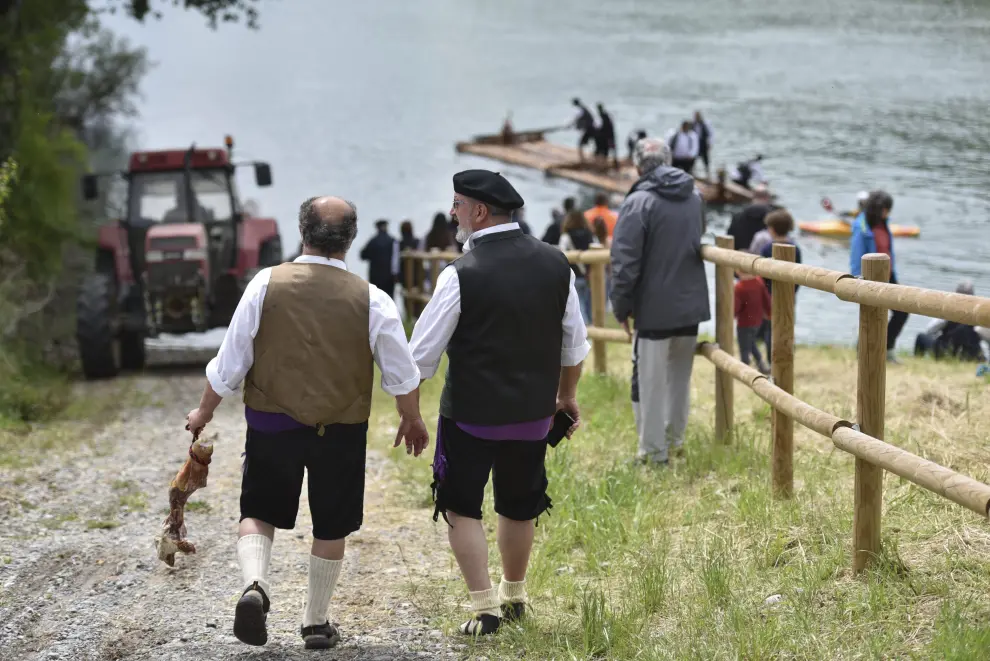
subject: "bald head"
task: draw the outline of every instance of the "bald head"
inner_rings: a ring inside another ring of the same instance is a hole
[[[299,215],[299,226],[305,253],[310,254],[343,259],[357,233],[357,212],[354,204],[342,198],[330,196],[309,198],[301,204]]]

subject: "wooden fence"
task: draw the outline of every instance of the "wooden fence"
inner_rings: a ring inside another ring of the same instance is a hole
[[[855,456],[853,548],[853,570],[860,573],[880,551],[883,470],[890,472],[969,509],[985,518],[990,517],[990,486],[977,481],[884,442],[887,313],[891,309],[973,325],[990,326],[990,299],[889,283],[890,265],[887,255],[869,254],[862,258],[862,278],[822,268],[795,264],[795,248],[787,244],[774,244],[772,259],[733,250],[733,237],[719,235],[714,246],[702,246],[703,259],[715,264],[715,343],[699,342],[697,353],[715,365],[715,436],[721,442],[731,442],[733,431],[733,380],[741,382],[772,407],[772,489],[777,498],[789,498],[793,492],[793,421],[830,439],[836,447]],[[856,424],[820,410],[793,396],[795,284],[833,293],[841,300],[860,304]],[[735,270],[773,279],[771,379],[734,357],[734,274]],[[606,372],[606,342],[630,342],[625,331],[606,328],[605,268],[609,261],[607,249],[567,252],[570,263],[589,265],[593,312],[588,334],[593,344],[593,365],[597,372]],[[416,287],[416,263],[431,263],[431,282],[436,283],[442,261],[457,259],[459,253],[405,251],[406,305],[429,301],[429,294]]]

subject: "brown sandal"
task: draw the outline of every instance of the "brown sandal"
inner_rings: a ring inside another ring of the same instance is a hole
[[[337,626],[327,622],[320,625],[305,626],[301,628],[301,634],[304,640],[306,649],[330,649],[340,642],[341,637]]]

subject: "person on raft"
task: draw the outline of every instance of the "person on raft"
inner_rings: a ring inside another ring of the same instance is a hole
[[[638,141],[647,137],[647,132],[642,129],[634,129],[627,137],[628,159],[631,163],[634,153],[636,144]]]
[[[293,262],[263,269],[247,284],[216,357],[206,366],[206,384],[199,406],[187,415],[187,428],[195,436],[209,423],[223,397],[233,397],[242,384],[247,430],[240,500],[240,523],[236,551],[242,577],[232,630],[239,641],[259,647],[268,641],[266,622],[273,596],[268,573],[275,529],[294,529],[305,468],[313,526],[313,539],[309,560],[308,595],[300,632],[306,649],[327,649],[339,643],[341,633],[328,619],[328,607],[342,569],[346,537],[360,529],[363,518],[366,452],[375,363],[381,371],[381,388],[395,399],[400,418],[394,446],[405,440],[407,452],[419,456],[430,440],[419,409],[420,374],[407,343],[404,328],[394,300],[374,285],[347,270],[344,260],[357,232],[357,212],[353,204],[338,197],[308,198],[300,207],[299,224],[304,253]]]
[[[762,168],[762,162],[763,158],[762,154],[758,154],[756,157],[748,161],[741,162],[736,165],[730,174],[730,179],[735,183],[748,189],[760,184],[766,184],[767,180]]]
[[[434,377],[445,351],[449,360],[440,405],[433,471],[434,521],[442,514],[448,525],[448,540],[468,588],[473,615],[458,628],[462,634],[473,636],[495,634],[505,621],[516,621],[525,616],[527,600],[526,576],[535,533],[534,520],[551,507],[545,464],[550,429],[557,411],[564,411],[574,421],[565,434],[569,437],[581,422],[576,393],[583,362],[590,349],[571,268],[562,251],[520,231],[511,213],[525,202],[504,176],[485,170],[470,170],[454,174],[451,215],[457,218],[459,240],[465,241],[465,254],[442,271],[433,295],[413,329],[411,349],[423,379]],[[493,478],[498,545],[502,564],[502,582],[492,588],[482,507],[490,472]]]
[[[577,149],[578,151],[579,160],[584,161],[583,147],[587,144],[595,139],[596,130],[594,117],[588,109],[583,104],[579,98],[574,98],[572,101],[573,105],[579,109],[579,114],[572,123],[572,127],[582,132]]]
[[[596,160],[601,160],[607,167],[609,155],[613,154],[613,166],[618,169],[618,154],[616,144],[614,124],[610,115],[605,109],[602,103],[598,103],[597,108],[601,121],[600,125],[596,128],[595,147],[595,152]]]

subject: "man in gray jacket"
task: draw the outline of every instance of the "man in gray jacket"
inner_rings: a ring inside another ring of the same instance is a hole
[[[635,321],[633,406],[639,436],[638,461],[667,464],[671,447],[676,454],[681,453],[689,411],[690,381],[699,323],[710,319],[708,287],[700,249],[705,226],[704,204],[690,175],[671,166],[671,152],[664,141],[645,137],[636,143],[633,159],[640,176],[623,202],[615,228],[611,250],[612,280],[611,302],[616,319],[630,332],[630,317]]]

